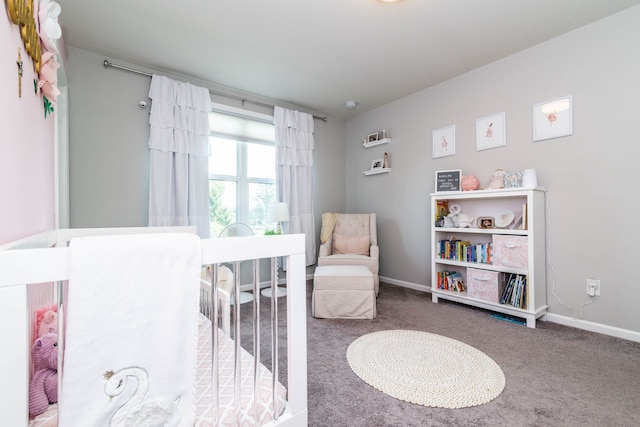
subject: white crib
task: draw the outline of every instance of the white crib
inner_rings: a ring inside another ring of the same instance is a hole
[[[45,303],[57,302],[69,272],[67,242],[76,237],[115,234],[133,234],[167,232],[193,232],[193,228],[173,227],[151,228],[138,228],[74,229],[50,231],[0,247],[0,320],[1,330],[0,339],[3,344],[3,353],[0,359],[0,370],[3,374],[6,386],[0,388],[0,424],[14,426],[29,426],[28,405],[28,394],[30,375],[31,328],[33,304],[28,287],[43,283],[58,283],[51,296],[45,296]],[[288,290],[286,299],[287,325],[286,337],[287,349],[287,400],[285,410],[266,426],[307,426],[306,288],[305,283],[305,247],[303,235],[283,235],[201,240],[201,266],[269,258],[284,257],[286,265],[286,281]],[[211,303],[213,331],[223,326],[228,329],[229,304]],[[234,336],[240,336],[240,310],[234,310]],[[214,286],[211,301],[228,301],[228,295],[218,295],[219,290]],[[275,316],[277,325],[277,298],[271,301],[271,318]],[[253,285],[256,298],[260,298],[259,278]],[[277,274],[274,280],[272,271],[271,287],[277,286]],[[217,385],[217,377],[212,375],[212,384]],[[278,356],[273,357],[276,373]],[[239,279],[236,283],[236,290],[240,289]],[[277,333],[272,338],[277,345]],[[277,374],[273,383],[275,390]],[[217,341],[215,333],[213,341]]]

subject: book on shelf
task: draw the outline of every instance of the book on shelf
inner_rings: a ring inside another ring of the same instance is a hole
[[[505,287],[500,299],[500,304],[508,304],[518,308],[527,309],[527,296],[528,292],[527,287],[527,276],[518,274],[511,273],[508,277]]]
[[[465,291],[466,289],[462,275],[456,271],[441,271],[437,273],[437,289],[461,292]]]
[[[448,210],[448,200],[436,200],[435,211],[435,218],[433,218],[437,221],[443,218],[448,215],[449,211]]]
[[[472,243],[469,241],[452,238],[444,240],[439,240],[436,249],[437,258],[442,259],[473,263],[477,263],[492,264],[493,252],[493,246],[491,242],[487,243]]]

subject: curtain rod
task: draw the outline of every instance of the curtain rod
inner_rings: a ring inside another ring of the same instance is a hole
[[[244,104],[245,102],[260,106],[269,108],[273,108],[275,106],[270,104],[252,100],[242,97],[232,95],[222,92],[216,91],[212,89],[208,89],[210,93],[221,96],[223,97],[240,101]],[[115,64],[105,59],[103,62],[104,67],[107,68],[111,67],[150,77],[152,77],[152,74],[121,65]],[[329,118],[313,115],[313,118],[320,120],[326,123]]]

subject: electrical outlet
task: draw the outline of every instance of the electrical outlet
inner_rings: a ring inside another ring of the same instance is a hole
[[[587,294],[591,296],[599,296],[601,295],[600,290],[600,281],[599,279],[591,278],[587,278]]]

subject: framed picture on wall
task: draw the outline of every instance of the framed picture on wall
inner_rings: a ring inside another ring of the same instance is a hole
[[[476,150],[479,151],[500,147],[506,145],[505,113],[501,112],[480,118],[476,120]]]
[[[384,165],[384,159],[382,158],[378,159],[376,159],[372,161],[370,168],[370,171],[379,170],[379,169],[383,169]]]
[[[540,103],[533,105],[533,142],[538,141],[556,138],[573,134],[572,119],[572,95]]]
[[[437,158],[455,155],[455,124],[450,126],[438,129],[432,131],[432,158]]]

